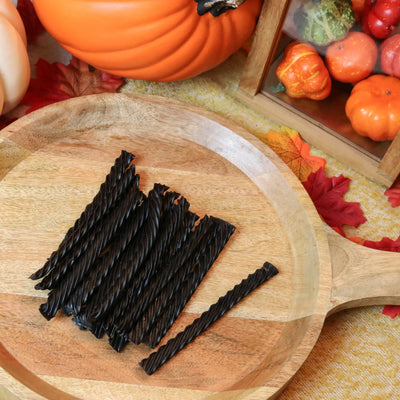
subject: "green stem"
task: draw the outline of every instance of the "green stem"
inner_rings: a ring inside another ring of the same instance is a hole
[[[274,93],[284,92],[286,89],[286,88],[282,82],[279,82],[276,86],[272,86],[270,87],[270,91]]]

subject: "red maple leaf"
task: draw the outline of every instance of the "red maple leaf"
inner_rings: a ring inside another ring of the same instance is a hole
[[[1,116],[0,117],[0,130],[4,129],[6,127],[12,123],[16,120],[16,118],[12,118],[12,119],[7,118],[3,115]]]
[[[18,0],[17,9],[19,13],[24,24],[27,38],[28,41],[35,41],[38,35],[45,30],[43,26],[38,18],[32,2],[31,0]]]
[[[364,246],[385,251],[400,252],[400,235],[397,240],[393,240],[387,237],[382,238],[380,241],[363,240],[363,244]]]
[[[63,100],[75,97],[92,94],[107,92],[115,92],[123,85],[124,81],[122,78],[93,68],[86,63],[74,57],[73,57],[68,65],[57,62],[51,64],[40,58],[36,65],[36,70],[37,78],[31,79],[28,90],[21,103],[32,105],[25,113],[29,113],[44,106]]]
[[[360,203],[356,202],[348,202],[343,200],[343,196],[348,190],[350,179],[341,175],[337,177],[328,178],[324,171],[321,167],[317,172],[310,174],[307,180],[303,184],[311,198],[320,216],[328,225],[337,229],[344,235],[342,228],[344,224],[356,227],[367,221],[360,207]]]
[[[400,179],[397,179],[393,185],[388,189],[386,190],[384,194],[388,197],[388,201],[392,204],[392,207],[396,207],[400,205]]]
[[[400,317],[400,306],[394,305],[387,305],[383,307],[382,314],[389,316],[392,318],[394,318],[399,315]]]

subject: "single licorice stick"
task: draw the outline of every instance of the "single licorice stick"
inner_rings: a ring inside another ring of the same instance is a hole
[[[219,229],[216,234],[216,238],[201,256],[197,264],[174,293],[170,300],[166,303],[159,304],[155,315],[152,320],[153,324],[147,323],[140,336],[141,341],[153,348],[157,346],[160,341],[171,327],[182,311],[211,267],[233,233],[235,228],[227,222],[221,221]]]
[[[135,175],[135,170],[129,171],[133,166],[132,162],[136,156],[128,152],[122,151],[120,156],[116,159],[112,167],[91,203],[89,203],[71,228],[67,232],[58,249],[51,254],[45,265],[29,277],[34,280],[42,278],[50,272],[55,266],[60,258],[62,258],[71,248],[75,244],[107,213],[115,202],[130,184]]]
[[[101,270],[102,273],[113,268],[121,255],[145,222],[149,211],[147,197],[136,211],[124,224],[125,229],[113,242],[109,250],[104,256],[100,258],[100,266],[96,266],[96,268],[92,270],[97,272]],[[50,291],[47,301],[40,306],[39,310],[46,319],[50,319],[54,317],[58,309],[64,306],[69,297],[81,281],[88,271],[88,265],[83,262],[79,262],[79,268],[75,268],[70,271],[56,288]],[[85,259],[85,253],[82,258]]]
[[[191,342],[227,312],[236,304],[251,292],[277,274],[278,269],[267,261],[263,266],[250,275],[239,284],[229,291],[223,296],[206,311],[183,330],[147,358],[138,363],[148,375],[152,374],[188,344]]]
[[[187,240],[177,253],[161,267],[160,272],[144,290],[142,294],[132,308],[124,316],[118,325],[121,332],[129,332],[148,306],[179,270],[190,268],[197,260],[200,254],[196,249],[201,248],[208,241],[207,234],[213,226],[214,222],[209,216],[205,215],[200,221],[193,231],[189,235]]]
[[[132,183],[132,185],[124,197],[120,199],[107,215],[102,219],[101,224],[97,224],[85,237],[78,245],[72,247],[70,250],[49,273],[41,282],[35,285],[35,289],[54,289],[58,284],[71,269],[82,269],[82,264],[87,271],[92,266],[96,259],[105,248],[117,231],[135,210],[143,199],[144,195],[139,189],[139,175],[136,175],[136,179]]]
[[[155,275],[162,259],[166,258],[166,251],[169,247],[172,241],[176,238],[189,207],[189,204],[185,198],[181,197],[176,204],[172,204],[166,211],[162,218],[160,226],[160,231],[156,238],[154,248],[145,261],[144,265],[128,287],[126,292],[118,305],[108,317],[105,323],[106,327],[106,332],[111,336],[116,328],[116,324],[137,299],[141,294],[143,289]]]
[[[158,230],[163,207],[163,193],[169,188],[160,184],[155,184],[153,189],[149,193],[149,214],[147,219],[138,234],[133,246],[128,251],[124,252],[123,256],[119,263],[121,267],[118,272],[118,274],[114,274],[113,279],[107,279],[88,306],[85,311],[85,318],[89,326],[103,317],[116,303],[120,296],[124,291],[134,275],[142,264],[144,260],[152,249]]]

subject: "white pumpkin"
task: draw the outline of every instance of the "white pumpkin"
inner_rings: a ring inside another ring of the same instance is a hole
[[[30,79],[30,66],[26,44],[26,35],[23,23],[19,14],[11,0],[0,0],[0,114],[5,114],[19,104],[27,90]]]

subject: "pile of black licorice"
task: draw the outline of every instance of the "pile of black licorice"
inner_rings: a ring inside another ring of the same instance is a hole
[[[134,155],[122,150],[93,200],[85,209],[67,233],[57,250],[53,252],[42,268],[30,276],[33,280],[42,279],[34,288],[50,290],[47,301],[39,307],[42,314],[49,321],[61,308],[82,329],[88,329],[99,339],[105,332],[109,337],[109,342],[116,351],[120,351],[129,341],[135,344],[144,343],[152,348],[156,347],[175,321],[191,297],[235,230],[233,225],[218,218],[206,215],[201,218],[189,210],[190,203],[178,193],[169,191],[167,186],[156,183],[147,196],[139,188],[139,175],[135,173]],[[266,261],[263,266],[247,277],[220,298],[181,332],[138,364],[150,375],[206,329],[252,291],[278,273],[276,267]]]
[[[81,329],[88,329],[97,337],[107,334],[112,347],[119,352],[129,342],[146,344],[154,348],[172,325],[235,230],[234,226],[218,218],[206,215],[201,218],[189,210],[190,203],[180,194],[170,191],[169,187],[156,183],[146,196],[139,188],[139,175],[135,173],[134,155],[122,150],[93,200],[85,209],[67,233],[56,251],[52,253],[42,268],[31,275],[31,279],[41,279],[34,288],[50,290],[46,302],[40,306],[40,311],[45,318],[51,320],[61,308]]]

